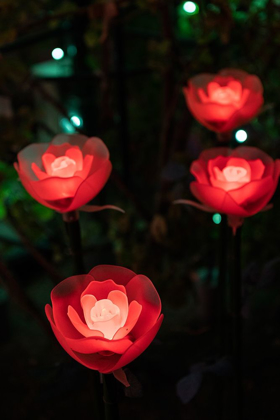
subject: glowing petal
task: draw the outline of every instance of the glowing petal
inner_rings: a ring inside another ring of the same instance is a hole
[[[246,178],[247,172],[247,171],[245,168],[241,167],[231,166],[227,166],[227,167],[222,170],[224,171],[222,171],[227,182],[241,182],[243,178]],[[249,180],[245,181],[243,181],[244,182],[248,182]]]
[[[113,338],[114,340],[121,339],[127,335],[129,334],[136,324],[138,320],[142,310],[142,305],[141,305],[136,301],[132,301],[129,306],[128,314],[125,325],[118,330],[115,334]]]
[[[85,179],[86,178],[87,178],[90,172],[92,165],[94,157],[95,156],[90,155],[86,155],[83,162],[83,166],[82,170],[79,170],[74,174],[80,176]]]
[[[127,319],[128,313],[128,300],[126,294],[120,291],[116,290],[109,292],[108,299],[119,308],[120,312],[120,319],[121,317],[120,323],[120,327],[122,327],[125,323]]]
[[[81,298],[81,306],[82,306],[85,319],[86,323],[87,324],[90,329],[92,325],[91,316],[90,318],[91,309],[93,308],[97,301],[96,297],[92,295],[88,294],[87,295],[83,295]]]
[[[120,312],[120,308],[112,303],[109,299],[103,299],[96,302],[95,306],[91,310],[90,315],[92,323],[92,327],[96,330],[101,331],[104,335],[104,337],[111,340],[118,329],[124,325]]]
[[[85,337],[104,337],[103,333],[101,331],[97,330],[89,329],[87,325],[85,325],[83,321],[81,319],[78,314],[73,307],[69,305],[67,314],[70,320],[73,325],[77,330],[81,334]]]
[[[49,178],[49,175],[42,171],[36,164],[36,163],[33,162],[31,165],[31,168],[39,180],[43,180],[44,179]]]
[[[52,162],[51,167],[51,175],[53,176],[57,176],[63,178],[67,178],[71,177],[75,174],[76,170],[76,162],[72,159],[66,156],[62,156],[57,158]]]
[[[47,174],[50,175],[52,175],[52,172],[51,165],[54,161],[56,159],[55,155],[54,155],[50,153],[44,153],[42,156],[42,162]]]
[[[82,152],[79,148],[78,146],[76,147],[72,147],[65,152],[65,156],[69,157],[71,159],[76,162],[76,171],[82,171],[83,167],[83,156]]]

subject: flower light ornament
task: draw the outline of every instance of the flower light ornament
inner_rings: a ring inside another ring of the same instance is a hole
[[[203,125],[209,129],[218,133],[231,133],[232,130],[248,122],[258,114],[263,104],[263,88],[260,80],[257,76],[248,74],[244,71],[236,69],[225,69],[216,74],[200,74],[188,80],[188,86],[183,89],[186,101],[190,111],[197,120]]]
[[[141,354],[150,344],[160,328],[163,318],[161,314],[161,303],[160,298],[153,284],[146,276],[138,275],[126,268],[115,266],[104,265],[93,268],[89,274],[76,276],[65,279],[52,290],[51,295],[52,307],[46,304],[46,314],[57,339],[66,352],[77,361],[90,369],[96,370],[102,373],[113,373],[118,380],[129,386],[122,368]]]
[[[268,205],[277,187],[280,171],[280,159],[274,160],[261,150],[253,147],[239,147],[233,150],[221,147],[206,150],[201,153],[198,159],[193,162],[190,169],[191,173],[195,176],[196,180],[190,184],[191,193],[201,202],[199,203],[188,200],[176,200],[174,203],[189,204],[208,212],[215,213],[222,213],[228,215],[228,223],[233,229],[234,234],[238,226],[242,225],[244,218],[251,216],[261,211],[268,210],[273,205]]]
[[[96,196],[106,183],[110,175],[112,169],[112,165],[109,159],[109,152],[106,146],[101,139],[95,137],[89,138],[85,136],[76,134],[70,135],[61,134],[56,136],[51,143],[38,143],[32,144],[26,147],[18,153],[18,161],[14,165],[16,170],[23,185],[29,194],[36,200],[45,206],[53,209],[61,213],[68,213],[76,210],[89,211],[97,211],[109,208],[123,211],[117,207],[113,206],[88,206],[87,203]]]

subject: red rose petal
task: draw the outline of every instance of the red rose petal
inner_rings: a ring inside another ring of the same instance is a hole
[[[75,174],[76,176],[80,176],[81,178],[86,179],[91,171],[92,164],[94,157],[90,155],[86,155],[83,162],[83,166],[82,170],[76,172]]]
[[[83,312],[80,303],[80,297],[82,293],[88,285],[93,279],[90,275],[82,275],[70,277],[61,282],[56,286],[54,288],[51,293],[51,298],[53,306],[53,314],[55,323],[57,327],[61,332],[64,336],[71,338],[79,338],[82,336],[76,329],[71,322],[67,314],[69,306],[72,306],[76,311],[81,319],[83,319]]]
[[[264,174],[265,168],[265,164],[264,166],[263,162],[259,159],[255,160],[248,160],[248,164],[250,165],[251,169],[251,180],[258,180],[262,178]]]
[[[129,306],[128,314],[127,319],[125,325],[116,332],[113,338],[114,339],[120,339],[124,337],[129,334],[136,324],[138,320],[142,310],[142,306],[137,302],[136,301],[132,301]]]
[[[60,344],[69,355],[77,361],[80,362],[79,358],[77,357],[71,349],[67,342],[61,333],[57,328],[54,321],[53,314],[51,306],[47,304],[45,307],[45,312],[48,319],[51,325],[53,331],[57,339]]]
[[[104,337],[103,333],[101,331],[95,330],[90,329],[81,319],[76,311],[73,307],[69,305],[67,314],[71,322],[78,332],[84,336],[85,337]]]
[[[243,217],[249,216],[246,210],[241,207],[233,200],[228,193],[221,189],[210,186],[203,185],[196,182],[191,182],[190,187],[191,191],[196,198],[203,203],[214,209],[218,212],[235,215]]]
[[[45,152],[48,146],[48,144],[41,143],[43,144],[34,143],[26,147],[19,152],[17,156],[18,160],[19,167],[19,171],[23,173],[28,180],[32,180],[36,181],[37,179],[31,167],[31,164],[34,163],[41,169],[43,170],[41,157]]]
[[[95,305],[97,301],[96,297],[93,295],[86,294],[81,296],[81,304],[83,311],[85,320],[88,326],[92,324],[91,315],[91,310]]]
[[[192,162],[190,169],[190,171],[196,178],[199,183],[204,184],[209,184],[209,180],[207,168],[203,161],[195,160],[197,161]]]
[[[86,295],[94,295],[97,300],[98,301],[102,299],[107,299],[108,296],[111,291],[117,290],[125,294],[126,296],[126,291],[124,286],[122,285],[116,284],[113,280],[109,279],[110,280],[102,281],[91,281],[83,292],[82,291],[81,298],[82,298]],[[93,269],[89,274],[89,276],[96,278],[94,276]]]
[[[127,295],[130,302],[133,300],[137,301],[142,306],[142,310],[140,315],[138,321],[132,331],[133,335],[137,338],[145,333],[152,327],[158,318],[160,314],[161,310],[161,303],[160,298],[153,284],[146,276],[142,275],[137,275],[132,279],[130,280],[126,287]]]
[[[110,175],[112,169],[112,165],[110,161],[106,161],[100,169],[95,172],[81,183],[76,192],[72,202],[68,207],[59,211],[68,212],[74,210],[86,204],[97,195],[104,186],[108,179]],[[97,159],[93,158],[93,165],[96,160]]]
[[[66,156],[75,161],[76,165],[76,171],[82,171],[83,169],[83,155],[81,151],[78,146],[74,147],[69,148],[71,149],[66,150],[65,155]]]
[[[74,197],[77,193],[79,187],[83,181],[79,176],[74,176],[70,178],[50,177],[44,180],[40,181],[29,181],[32,188],[40,197],[46,201],[53,201]]]
[[[42,180],[50,177],[49,176],[46,172],[42,171],[34,162],[31,164],[31,168],[35,174],[37,176],[38,180]]]
[[[112,290],[108,295],[107,299],[108,299],[120,309],[120,323],[122,327],[125,323],[127,319],[128,313],[128,300],[126,294],[126,292],[124,293],[118,290]]]
[[[72,350],[84,354],[92,354],[105,351],[110,351],[117,354],[123,354],[133,343],[128,337],[118,340],[111,340],[104,338],[87,337],[89,338],[77,339],[79,340],[71,339],[67,339],[67,342],[71,349]]]
[[[47,152],[42,155],[42,162],[45,169],[45,172],[51,176],[52,172],[51,164],[53,163],[56,158],[56,156],[54,154],[48,153]]]
[[[100,265],[95,267],[91,270],[89,274],[97,281],[101,281],[109,279],[112,279],[116,284],[120,284],[124,286],[136,275],[132,270],[122,267],[111,265]]]
[[[267,177],[256,181],[252,181],[241,188],[237,190],[231,190],[229,193],[230,195],[238,205],[245,205],[248,203],[252,203],[255,201],[259,200],[262,196],[266,195],[268,191],[272,191],[274,188],[274,183],[272,177]]]
[[[137,339],[129,349],[124,353],[116,364],[115,363],[114,369],[107,370],[103,373],[108,373],[112,371],[112,370],[116,370],[121,368],[131,362],[139,356],[151,343],[155,337],[162,323],[163,319],[163,315],[161,315],[157,322],[153,325],[151,329]]]

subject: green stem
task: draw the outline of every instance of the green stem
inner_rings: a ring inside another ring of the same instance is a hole
[[[235,387],[236,409],[236,420],[243,420],[243,373],[242,328],[242,317],[241,313],[242,305],[242,288],[241,265],[241,228],[238,228],[234,237],[233,244],[233,293],[233,350],[235,377]]]
[[[82,249],[81,240],[80,226],[79,221],[79,215],[77,211],[74,211],[63,214],[63,218],[68,236],[69,239],[71,252],[73,256],[74,260],[76,274],[84,274],[85,272]]]
[[[111,374],[104,374],[102,375],[103,381],[103,399],[105,406],[105,420],[120,420],[116,393],[116,382],[114,376]]]

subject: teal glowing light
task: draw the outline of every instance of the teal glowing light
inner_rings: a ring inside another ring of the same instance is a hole
[[[75,45],[69,45],[67,48],[67,54],[72,57],[76,55],[77,53],[77,49]]]
[[[67,118],[62,118],[60,121],[60,127],[61,127],[63,132],[66,133],[72,134],[76,132],[75,128]]]
[[[216,224],[220,224],[222,219],[221,215],[219,213],[215,213],[212,217],[213,222]]]
[[[79,127],[81,127],[83,122],[81,117],[80,117],[76,115],[72,115],[70,119],[74,126]]]
[[[53,48],[52,55],[53,59],[58,60],[62,59],[64,56],[64,51],[60,48],[55,48],[54,50]]]
[[[238,130],[235,134],[235,138],[237,142],[242,143],[246,141],[248,136],[246,131],[244,130]]]
[[[183,9],[186,13],[191,15],[196,14],[199,12],[199,6],[195,3],[191,1],[188,1],[183,4]]]

